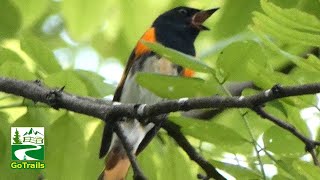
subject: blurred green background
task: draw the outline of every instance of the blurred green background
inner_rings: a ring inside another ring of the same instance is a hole
[[[66,86],[65,91],[83,96],[110,99],[121,76],[123,67],[131,51],[139,38],[159,14],[174,7],[182,5],[202,9],[217,7],[222,8],[204,24],[212,30],[201,33],[196,42],[197,56],[213,71],[195,74],[199,78],[185,79],[143,74],[138,79],[139,83],[162,97],[171,98],[219,95],[230,95],[226,85],[231,82],[253,81],[260,89],[267,89],[276,84],[293,85],[315,82],[319,82],[320,72],[319,50],[320,42],[320,0],[241,0],[237,1],[227,0],[164,0],[160,1],[152,0],[19,0],[0,0],[0,75],[23,80],[40,80],[47,86],[54,88]],[[0,179],[36,179],[40,176],[46,179],[96,179],[103,167],[103,160],[98,159],[103,124],[100,120],[63,110],[54,110],[43,104],[35,104],[29,100],[7,94],[0,93]],[[198,151],[230,179],[318,179],[320,172],[312,163],[310,156],[305,153],[303,144],[287,132],[262,119],[254,113],[248,110],[229,109],[207,121],[187,120],[178,113],[170,114],[170,120],[180,125],[182,131]],[[139,162],[148,179],[196,179],[196,175],[203,172],[175,143],[162,129],[159,134],[139,157]],[[45,127],[46,139],[45,170],[11,170],[10,127],[41,126]],[[282,99],[266,104],[266,111],[290,123],[307,136],[319,139],[319,115],[318,100],[315,95]],[[257,94],[257,90],[246,89],[242,95]],[[132,178],[131,171],[127,179]]]

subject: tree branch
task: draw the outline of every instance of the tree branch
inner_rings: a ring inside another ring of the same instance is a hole
[[[37,82],[23,81],[0,77],[0,91],[11,94],[24,97],[32,100],[36,102],[41,102],[49,105],[56,109],[62,108],[79,113],[105,120],[111,120],[115,121],[121,117],[136,118],[140,120],[165,114],[172,112],[183,111],[187,111],[197,109],[216,109],[239,108],[248,108],[254,110],[263,117],[268,119],[279,126],[289,131],[306,144],[306,150],[315,158],[314,150],[315,146],[319,146],[320,142],[313,141],[307,138],[300,133],[291,125],[286,124],[263,111],[260,107],[264,104],[273,100],[293,96],[307,95],[320,93],[320,83],[308,84],[303,85],[282,87],[277,85],[270,89],[251,96],[229,97],[218,96],[195,98],[182,98],[178,100],[169,100],[160,102],[152,105],[148,105],[111,103],[92,98],[77,96],[63,92],[63,88],[55,90],[50,89],[43,86]],[[209,177],[214,177],[217,179],[224,179],[214,168],[214,167],[201,157],[189,143],[179,130],[168,125],[167,121],[163,126],[168,132],[169,135],[173,137],[182,148],[188,153],[189,157],[199,164],[206,172]],[[135,160],[130,157],[128,152],[131,161],[134,165]],[[316,165],[320,163],[313,158]],[[121,137],[121,132],[117,134]]]
[[[129,159],[134,173],[133,175],[133,179],[136,180],[147,180],[147,178],[146,178],[138,165],[138,162],[137,164],[135,156],[132,152],[132,150],[127,140],[127,138],[124,134],[122,129],[118,122],[116,122],[115,125],[115,131],[117,135],[121,141],[123,146],[126,151],[127,155]]]
[[[320,142],[316,141],[313,140],[305,136],[301,133],[297,131],[297,130],[294,126],[279,119],[269,114],[265,111],[264,111],[262,107],[257,107],[252,110],[254,111],[263,118],[267,119],[280,127],[288,131],[302,141],[305,145],[305,150],[311,154],[313,161],[316,166],[319,166],[319,161],[317,158],[314,150],[316,146],[320,144]]]
[[[101,119],[112,119],[112,117],[123,117],[143,119],[154,116],[180,111],[188,111],[194,109],[198,109],[215,108],[219,109],[236,108],[252,108],[274,100],[292,96],[308,95],[313,94],[320,93],[320,83],[307,84],[303,85],[281,87],[277,85],[273,87],[273,88],[251,96],[229,97],[218,96],[195,98],[182,98],[178,100],[170,100],[164,101],[151,105],[123,104],[117,103],[112,105],[109,103],[98,99],[75,96],[58,90],[52,90],[32,82],[17,80],[6,78],[0,78],[0,91],[24,97],[32,100],[36,102],[40,102],[45,103],[56,108],[61,108]]]
[[[190,159],[194,161],[206,172],[207,176],[207,177],[201,179],[208,179],[213,178],[217,180],[225,180],[225,178],[221,175],[219,173],[215,168],[198,153],[188,141],[185,136],[181,133],[180,128],[180,127],[172,122],[168,121],[164,121],[163,126],[162,126],[167,132],[177,143],[188,155]]]

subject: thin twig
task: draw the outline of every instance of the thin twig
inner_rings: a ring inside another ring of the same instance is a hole
[[[121,127],[118,121],[117,123],[116,121],[115,125],[114,130],[121,141],[123,146],[126,151],[128,157],[130,161],[133,171],[133,179],[136,180],[147,180],[147,179],[140,168],[136,160],[135,155],[131,152],[133,152],[131,146],[130,147],[128,140],[127,142],[127,137],[125,136]]]
[[[259,166],[260,166],[263,179],[266,180],[266,178],[267,180],[266,175],[262,161],[259,150],[258,151],[257,144],[258,144],[255,139],[251,129],[249,125],[249,123],[245,116],[246,115],[242,115],[242,117],[247,128],[254,147],[254,149],[257,155],[258,163],[259,161]]]
[[[208,179],[213,178],[217,180],[225,180],[225,178],[216,170],[214,166],[213,166],[198,153],[194,148],[188,141],[185,136],[181,133],[179,126],[178,126],[172,122],[168,121],[164,121],[163,126],[162,126],[167,132],[188,155],[190,159],[194,161],[206,172],[207,176]]]
[[[264,111],[262,107],[258,106],[260,107],[253,108],[253,112],[254,111],[263,118],[270,120],[272,122],[282,128],[288,131],[302,141],[305,145],[305,150],[309,152],[311,154],[313,161],[315,165],[319,166],[319,161],[316,156],[314,150],[314,149],[320,142],[316,141],[313,140],[305,136],[297,130],[294,126],[279,119],[271,115],[265,111]]]

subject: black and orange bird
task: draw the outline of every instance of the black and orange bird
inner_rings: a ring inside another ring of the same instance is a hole
[[[129,58],[120,83],[117,88],[113,100],[115,102],[141,104],[153,104],[163,100],[163,98],[157,96],[151,92],[138,85],[135,79],[136,72],[147,72],[173,76],[188,76],[192,75],[192,71],[175,64],[157,54],[144,45],[141,41],[155,42],[189,55],[195,56],[195,52],[194,41],[202,30],[210,30],[202,24],[218,9],[202,10],[186,7],[177,7],[162,14],[155,20],[150,28],[143,35],[136,45]],[[98,179],[111,180],[124,180],[128,170],[130,163],[125,150],[119,138],[115,133],[112,125],[109,120],[104,129],[100,151],[100,158],[108,154],[105,161],[105,168]],[[131,147],[132,153],[137,155],[141,150],[145,140],[148,141],[148,133],[157,127],[152,123],[142,125],[137,119],[124,119],[121,121],[117,121],[122,129],[123,133]]]

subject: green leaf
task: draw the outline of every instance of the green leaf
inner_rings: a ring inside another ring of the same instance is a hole
[[[23,24],[23,28],[26,28],[35,23],[35,22],[41,18],[41,16],[47,9],[50,1],[46,0],[30,0],[26,1],[22,0],[13,0],[14,3],[18,8],[19,9],[22,16]]]
[[[19,127],[47,127],[50,123],[54,117],[52,112],[50,114],[48,109],[37,108],[31,107],[29,108],[27,108],[27,112],[22,116],[15,121],[12,125],[12,126]]]
[[[289,75],[278,72],[268,69],[262,67],[253,62],[249,62],[248,66],[249,66],[250,71],[247,72],[252,75],[250,75],[250,76],[255,85],[263,89],[269,89],[275,85],[277,84],[284,85],[291,85],[293,86],[299,84],[298,82]],[[297,97],[290,97],[281,99],[281,101],[285,102],[288,104],[299,107],[300,108],[304,108],[315,104],[315,100],[316,99],[311,96],[308,98],[300,96],[295,96]]]
[[[8,157],[4,155],[11,154],[9,150],[8,152],[7,149],[9,149],[10,143],[12,141],[9,141],[10,137],[10,127],[11,127],[9,123],[9,117],[6,113],[2,112],[0,112],[0,127],[1,125],[0,132],[0,152],[4,153],[3,154],[2,157]],[[0,167],[4,167],[2,166],[6,163],[5,158],[0,158]]]
[[[107,14],[108,0],[94,0],[90,1],[84,0],[66,0],[62,2],[61,7],[63,17],[65,20],[67,29],[71,36],[73,38],[80,41],[86,41],[90,39],[93,34],[98,32],[99,28],[101,28],[107,17],[105,15]]]
[[[161,97],[173,99],[185,97],[207,96],[212,95],[217,93],[217,84],[211,83],[210,84],[201,79],[195,78],[190,78],[175,76],[168,76],[159,74],[145,73],[137,73],[136,80],[140,85]],[[187,84],[188,88],[185,88]]]
[[[24,62],[20,57],[19,55],[18,55],[14,52],[8,49],[0,47],[0,65],[7,61],[14,62],[18,62],[16,63],[22,64]]]
[[[262,30],[262,31],[271,35],[281,40],[293,43],[306,45],[315,46],[319,46],[320,44],[320,33],[309,32],[301,31],[291,28],[282,25],[277,22],[276,22],[269,17],[261,13],[257,12],[254,13],[253,21],[257,29]]]
[[[19,29],[20,28],[21,20],[19,13],[19,12],[16,8],[12,3],[11,1],[7,0],[0,0],[0,5],[1,3],[0,10],[0,40],[2,40],[4,38],[9,38],[14,36]]]
[[[89,71],[79,70],[78,70],[74,73],[78,74],[78,76],[86,86],[86,87],[88,91],[88,96],[97,97],[103,97],[105,96],[113,93],[115,88],[111,85],[103,82],[104,78],[97,74]]]
[[[247,65],[250,62],[255,62],[257,66],[265,66],[267,59],[266,55],[261,46],[257,43],[253,41],[244,41],[242,42],[236,42],[230,45],[223,50],[218,59],[216,63],[217,67],[219,71],[226,79],[236,81],[247,80],[251,80],[251,77],[249,73],[251,67]]]
[[[266,0],[261,0],[261,6],[265,13],[280,24],[288,27],[305,31],[309,31],[320,32],[320,21],[314,16],[304,12],[297,9],[281,9],[281,8]]]
[[[47,47],[45,43],[41,42],[39,39],[29,36],[24,36],[21,40],[21,49],[25,51],[34,61],[37,65],[37,69],[38,68],[48,74],[60,71],[62,69],[61,68],[54,56],[51,50]]]
[[[296,179],[307,180],[307,178],[306,177],[302,175],[298,172],[296,170],[293,166],[293,162],[294,162],[296,158],[292,159],[293,158],[283,158],[279,160],[276,160],[275,162],[280,172],[280,173],[291,179]]]
[[[315,78],[320,76],[320,71],[314,72],[316,71],[311,71],[304,69],[300,69],[296,68],[298,69],[292,70],[294,71],[290,73],[290,76],[298,82],[299,82],[299,84],[317,83],[319,82],[319,79]]]
[[[257,172],[248,168],[240,166],[241,165],[236,165],[228,163],[212,160],[209,161],[215,166],[213,167],[215,167],[224,171],[231,175],[237,179],[260,179],[262,178],[260,174]]]
[[[263,135],[263,141],[266,148],[268,150],[276,154],[283,156],[288,156],[299,157],[305,154],[304,149],[304,144],[296,137],[290,133],[283,129],[277,126],[271,126]]]
[[[216,21],[213,21],[212,26],[208,26],[208,27],[212,27],[209,33],[211,32],[212,34],[210,38],[214,38],[216,40],[222,40],[229,37],[247,30],[247,26],[251,23],[252,19],[252,12],[260,9],[260,2],[258,1],[246,0],[236,1],[231,0],[227,0],[223,1],[222,6],[217,13],[221,14],[219,15]],[[210,8],[207,5],[206,8]],[[237,20],[235,20],[235,17],[237,17]]]
[[[148,46],[151,50],[156,52],[165,58],[176,64],[177,64],[186,68],[192,69],[192,70],[205,73],[212,73],[215,71],[212,68],[201,62],[201,61],[194,57],[180,52],[170,48],[168,48],[162,45],[157,43],[143,42],[146,46]]]
[[[273,176],[272,179],[273,180],[292,180],[295,178],[291,177],[288,177],[284,175],[280,174],[277,174]]]
[[[310,163],[311,162],[306,162],[299,160],[297,160],[293,162],[293,168],[300,174],[304,176],[309,180],[318,180],[320,176],[320,174],[319,167],[315,165]]]
[[[169,119],[174,122],[180,126],[181,126],[181,130],[185,135],[189,135],[198,139],[202,141],[206,141],[211,143],[219,147],[224,148],[233,148],[248,142],[243,136],[230,128],[227,127],[216,123],[214,122],[203,121],[190,118],[182,117],[178,117],[170,116]]]
[[[316,62],[314,62],[314,58],[311,59],[313,60],[306,60],[300,57],[300,55],[302,52],[299,53],[299,56],[292,54],[283,50],[275,43],[265,35],[259,30],[255,27],[251,27],[251,31],[252,30],[259,36],[261,40],[268,49],[276,53],[280,57],[274,57],[274,59],[281,60],[281,58],[284,58],[290,61],[299,67],[310,71],[315,71],[316,73],[319,69],[319,67],[315,66]],[[301,47],[297,49],[300,49],[301,51]]]
[[[79,125],[73,117],[69,115],[65,115],[58,119],[51,125],[49,129],[46,133],[46,146],[45,150],[46,160],[45,177],[48,179],[83,179],[83,173],[80,173],[85,171],[85,162],[82,158],[86,155],[86,151],[84,134]],[[80,157],[83,160],[79,160]]]
[[[305,61],[307,61],[305,62],[311,65],[319,71],[320,71],[320,59],[312,54],[311,53]]]
[[[60,71],[60,72],[49,75],[45,80],[44,78],[44,83],[50,87],[63,88],[61,87],[65,86],[64,91],[65,91],[79,95],[86,96],[88,95],[88,91],[86,86],[79,77],[76,72],[72,71]]]
[[[263,89],[267,89],[272,87],[276,84],[287,85],[295,85],[297,84],[294,80],[290,78],[290,76],[284,74],[279,72],[273,71],[272,69],[266,68],[260,65],[253,61],[249,62],[248,63],[248,67],[250,76],[254,82],[257,86],[263,88]]]
[[[141,168],[145,174],[149,179],[159,180],[168,179],[172,179],[178,180],[189,179],[195,177],[198,172],[198,167],[190,159],[176,144],[169,136],[160,133],[162,141],[160,138],[155,138],[147,147],[138,157],[138,161],[141,166]],[[131,177],[130,174],[126,177]],[[157,170],[155,174],[155,169]]]
[[[85,163],[85,171],[82,172],[83,176],[83,180],[90,179],[95,179],[98,177],[99,173],[101,173],[103,168],[105,167],[105,161],[103,158],[99,160],[98,156],[101,144],[102,132],[105,124],[100,120],[94,119],[90,117],[81,115],[83,118],[82,117],[81,121],[85,122],[81,124],[86,125],[84,129],[86,140],[85,140],[87,144],[86,148],[86,156],[83,156],[83,160]],[[79,114],[77,117],[80,116]]]
[[[0,76],[3,76],[17,79],[24,80],[35,80],[36,78],[36,76],[27,69],[24,65],[19,62],[11,61],[7,61],[0,65]]]

